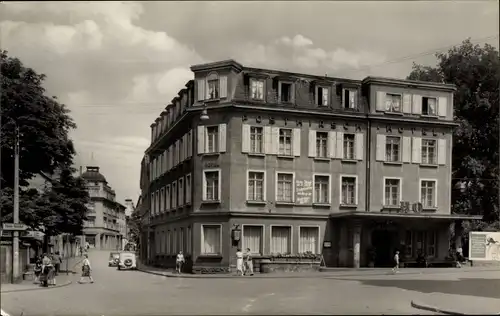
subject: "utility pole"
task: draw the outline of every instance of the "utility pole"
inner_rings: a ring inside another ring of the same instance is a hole
[[[13,220],[14,224],[19,224],[19,129],[16,125],[15,133],[14,152],[14,190],[13,213]],[[13,233],[13,239],[12,248],[13,252],[12,277],[12,283],[16,283],[20,278],[19,246],[19,231],[15,230]]]

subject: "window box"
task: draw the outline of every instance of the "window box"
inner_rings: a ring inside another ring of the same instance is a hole
[[[264,157],[267,155],[263,153],[248,153],[248,156],[259,157]],[[293,158],[292,156],[291,158]]]
[[[420,167],[427,168],[438,168],[438,165],[436,164],[420,164]]]
[[[330,162],[331,158],[315,157],[312,159],[316,161],[326,162]]]
[[[386,165],[400,166],[403,165],[403,162],[388,161],[384,161],[383,164]]]
[[[204,204],[219,204],[222,202],[219,200],[202,200],[201,203]],[[175,211],[174,209],[173,211]]]
[[[328,203],[313,203],[312,205],[313,207],[322,208],[329,208],[332,206]]]
[[[268,203],[265,201],[261,201],[247,200],[246,203],[250,205],[265,205]]]
[[[276,200],[275,205],[288,206],[294,206],[295,204],[295,202],[289,202],[281,201],[277,201]]]
[[[357,208],[357,204],[340,204],[339,207],[342,208],[348,208],[353,209]]]
[[[349,159],[342,159],[341,162],[344,163],[356,164],[358,162],[357,160]]]
[[[278,155],[277,158],[282,159],[292,160],[296,157],[292,156],[282,155]]]

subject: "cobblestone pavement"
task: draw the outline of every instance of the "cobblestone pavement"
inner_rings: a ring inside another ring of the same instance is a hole
[[[458,276],[454,274],[442,275],[398,275],[333,278],[335,277],[317,278],[268,279],[247,277],[243,278],[215,279],[170,278],[134,271],[119,271],[115,268],[107,267],[108,252],[95,251],[90,253],[95,284],[73,284],[67,287],[45,291],[6,293],[1,295],[2,309],[12,316],[53,315],[101,315],[110,316],[117,315],[208,314],[339,314],[435,314],[410,307],[411,301],[433,290],[416,287],[411,285],[426,283],[421,280],[442,280],[443,283],[456,281]],[[382,281],[394,281],[393,285]],[[469,271],[466,277],[473,277]]]

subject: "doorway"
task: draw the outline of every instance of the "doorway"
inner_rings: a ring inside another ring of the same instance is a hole
[[[372,233],[372,245],[375,249],[375,261],[374,263],[375,267],[393,267],[393,252],[394,232],[386,230],[374,230]]]

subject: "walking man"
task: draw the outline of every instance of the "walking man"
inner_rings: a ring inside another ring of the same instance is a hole
[[[392,270],[393,273],[397,273],[399,269],[399,251],[396,251],[394,257],[394,268]]]
[[[245,258],[245,262],[244,275],[248,274],[247,273],[247,272],[252,276],[254,275],[253,268],[253,261],[250,248],[248,248],[246,249]]]
[[[179,252],[176,258],[176,272],[180,274],[182,270],[182,267],[185,261],[185,259],[182,251],[179,251]]]

